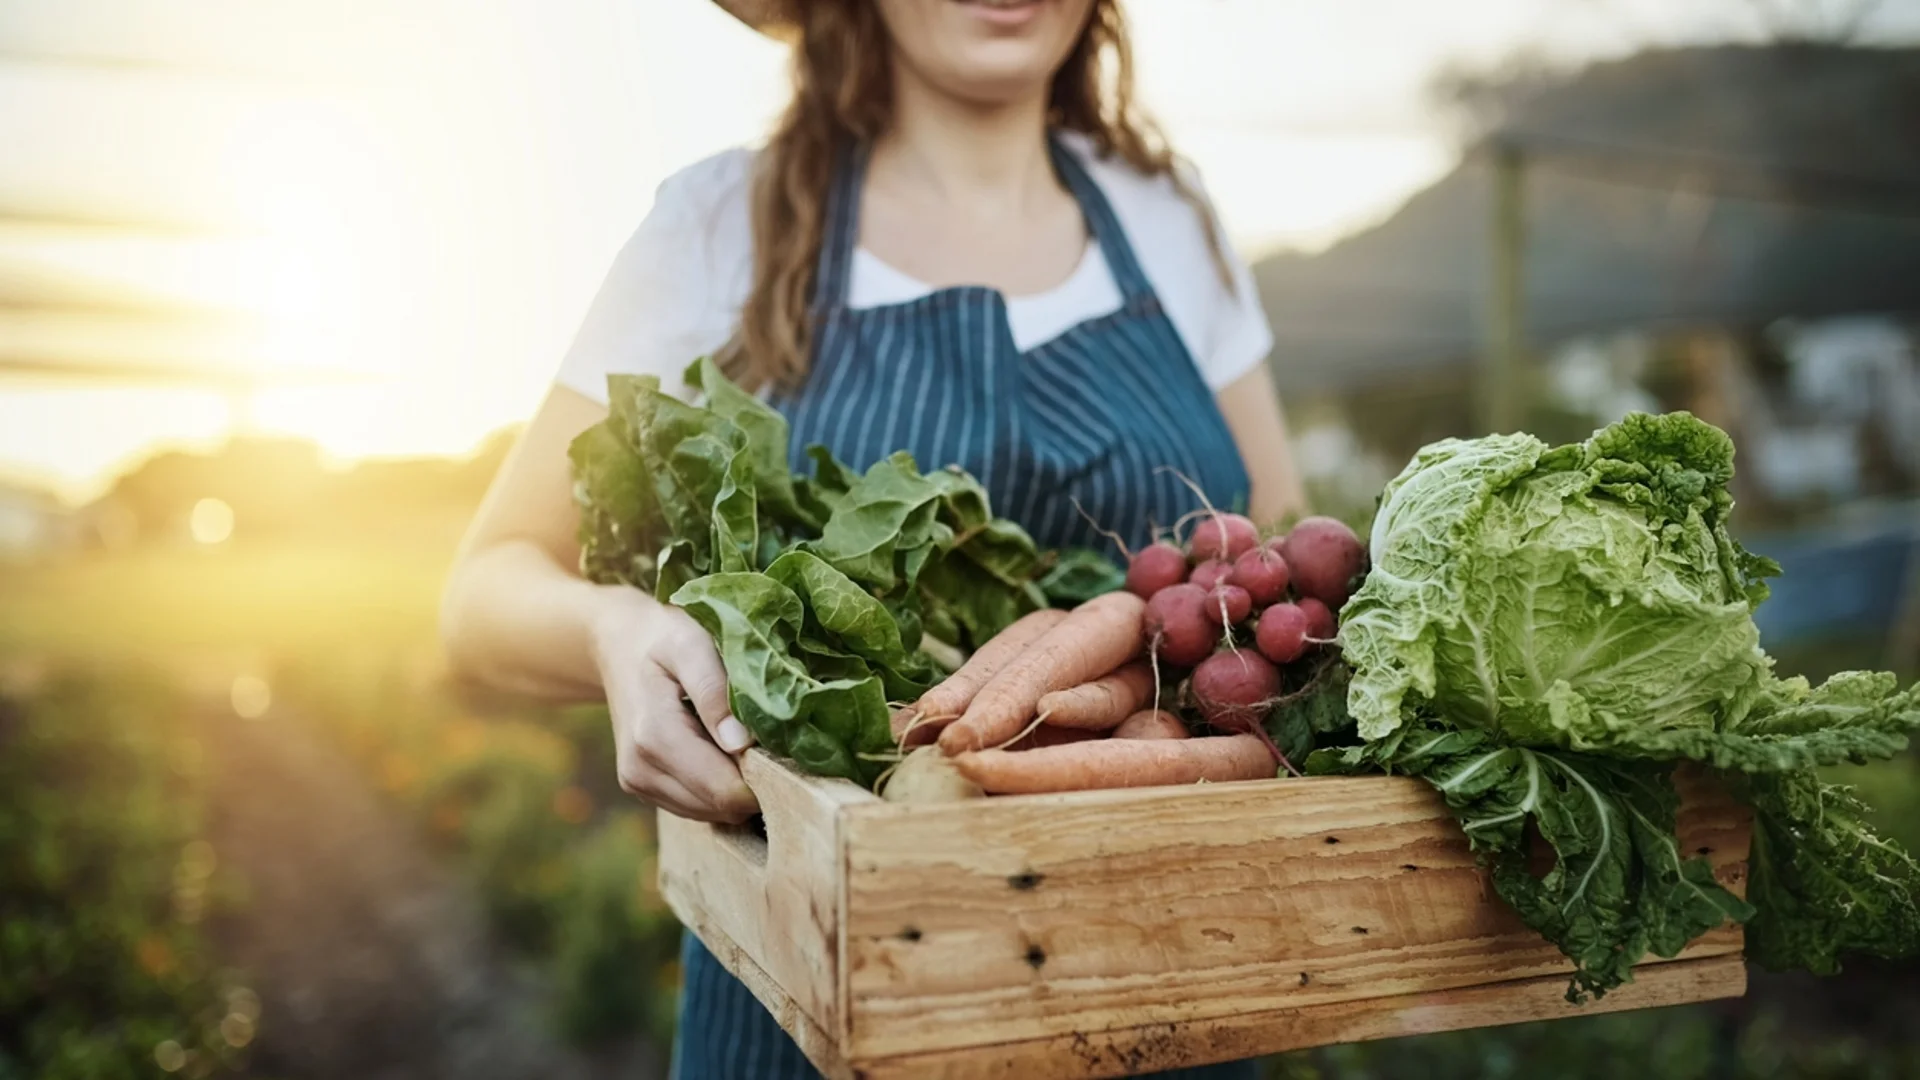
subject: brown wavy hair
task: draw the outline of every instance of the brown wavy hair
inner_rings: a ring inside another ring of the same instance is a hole
[[[797,386],[806,376],[810,360],[816,269],[824,235],[827,194],[841,148],[878,138],[892,121],[891,45],[873,0],[812,0],[789,6],[795,18],[792,59],[793,97],[759,157],[751,195],[751,224],[754,243],[752,283],[737,332],[719,358],[729,376],[750,388]],[[1052,81],[1047,122],[1054,128],[1086,135],[1099,157],[1117,159],[1146,175],[1168,175],[1180,195],[1200,214],[1218,274],[1230,285],[1231,276],[1210,210],[1175,166],[1175,156],[1154,124],[1135,106],[1132,58],[1127,28],[1118,0],[1095,0],[1087,25]]]

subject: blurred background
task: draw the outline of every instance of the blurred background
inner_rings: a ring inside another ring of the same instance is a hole
[[[460,690],[445,679],[433,634],[436,596],[458,535],[658,181],[680,165],[762,134],[783,99],[784,53],[699,0],[6,0],[0,17],[0,1078],[658,1076],[672,1034],[677,926],[654,892],[650,816],[617,792],[602,710],[541,710]],[[1206,179],[1238,251],[1252,263],[1278,340],[1272,363],[1319,506],[1356,518],[1421,443],[1501,428],[1573,440],[1633,409],[1691,409],[1734,433],[1740,453],[1738,532],[1787,567],[1759,621],[1786,672],[1920,664],[1920,0],[1131,0],[1144,99]],[[1760,976],[1739,1002],[1314,1051],[1275,1060],[1274,1076],[1920,1077],[1920,967],[1859,962],[1832,980]],[[1913,758],[1847,771],[1896,837],[1920,842],[1920,774]]]

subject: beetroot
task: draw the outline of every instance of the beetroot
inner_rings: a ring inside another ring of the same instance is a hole
[[[1291,572],[1293,589],[1298,595],[1320,600],[1333,610],[1343,605],[1366,570],[1366,552],[1360,540],[1348,526],[1333,518],[1317,516],[1303,519],[1287,534],[1281,550]]]
[[[1289,567],[1281,554],[1271,545],[1263,545],[1249,550],[1236,558],[1227,581],[1247,591],[1255,607],[1263,607],[1278,602],[1284,598],[1290,579]]]
[[[1126,589],[1145,599],[1164,588],[1183,581],[1187,573],[1187,560],[1183,551],[1173,543],[1159,542],[1142,549],[1130,559],[1126,576]]]
[[[1215,559],[1232,560],[1259,544],[1258,529],[1250,519],[1238,514],[1215,512],[1202,518],[1195,527],[1188,544],[1189,555],[1196,561]]]
[[[1276,664],[1287,664],[1297,659],[1307,651],[1310,632],[1310,617],[1299,604],[1279,603],[1268,607],[1261,614],[1256,626],[1255,634],[1258,651]]]
[[[1180,583],[1161,589],[1147,601],[1144,625],[1150,647],[1158,660],[1179,666],[1190,666],[1204,660],[1212,650],[1220,632],[1206,614],[1208,592],[1190,583]]]
[[[1281,694],[1282,681],[1279,669],[1254,650],[1219,651],[1207,658],[1194,670],[1190,684],[1195,699],[1209,723],[1223,730],[1238,732],[1259,732],[1270,703]]]
[[[1310,643],[1320,643],[1332,640],[1337,632],[1336,617],[1326,604],[1313,597],[1304,597],[1298,601],[1297,606],[1307,617],[1307,636]]]
[[[1230,584],[1220,584],[1208,593],[1206,608],[1206,616],[1218,626],[1231,626],[1248,618],[1252,610],[1252,599],[1244,588]]]
[[[1224,560],[1210,559],[1196,565],[1187,580],[1205,590],[1209,591],[1228,580],[1233,564]]]

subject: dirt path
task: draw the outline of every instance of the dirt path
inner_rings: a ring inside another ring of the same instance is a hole
[[[244,874],[252,894],[244,910],[215,928],[225,960],[249,974],[263,1003],[262,1032],[252,1059],[259,1074],[303,1080],[484,1080],[538,1077],[556,1080],[651,1080],[661,1074],[659,1053],[641,1039],[588,1056],[566,1046],[543,1026],[544,986],[491,942],[477,898],[370,786],[350,761],[323,740],[288,719],[245,721],[209,707],[204,741],[213,775],[212,841],[223,862]]]

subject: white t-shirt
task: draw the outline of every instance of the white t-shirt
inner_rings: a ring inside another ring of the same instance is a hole
[[[555,378],[558,383],[605,404],[607,374],[655,374],[670,392],[687,393],[679,377],[690,362],[723,346],[733,334],[751,283],[752,256],[749,193],[755,151],[735,148],[685,168],[660,184],[654,206],[616,258]],[[1079,156],[1111,205],[1145,273],[1208,386],[1217,392],[1264,360],[1273,340],[1247,266],[1227,247],[1235,288],[1228,290],[1214,267],[1200,215],[1178,195],[1167,176],[1148,177],[1119,162],[1096,159],[1085,139],[1069,134],[1062,139]],[[1069,278],[1043,293],[1008,298],[1007,313],[1016,346],[1026,352],[1074,326],[1120,308],[1123,298],[1100,245],[1092,243]],[[935,290],[861,249],[856,251],[848,282],[849,307],[867,308],[909,301]]]

